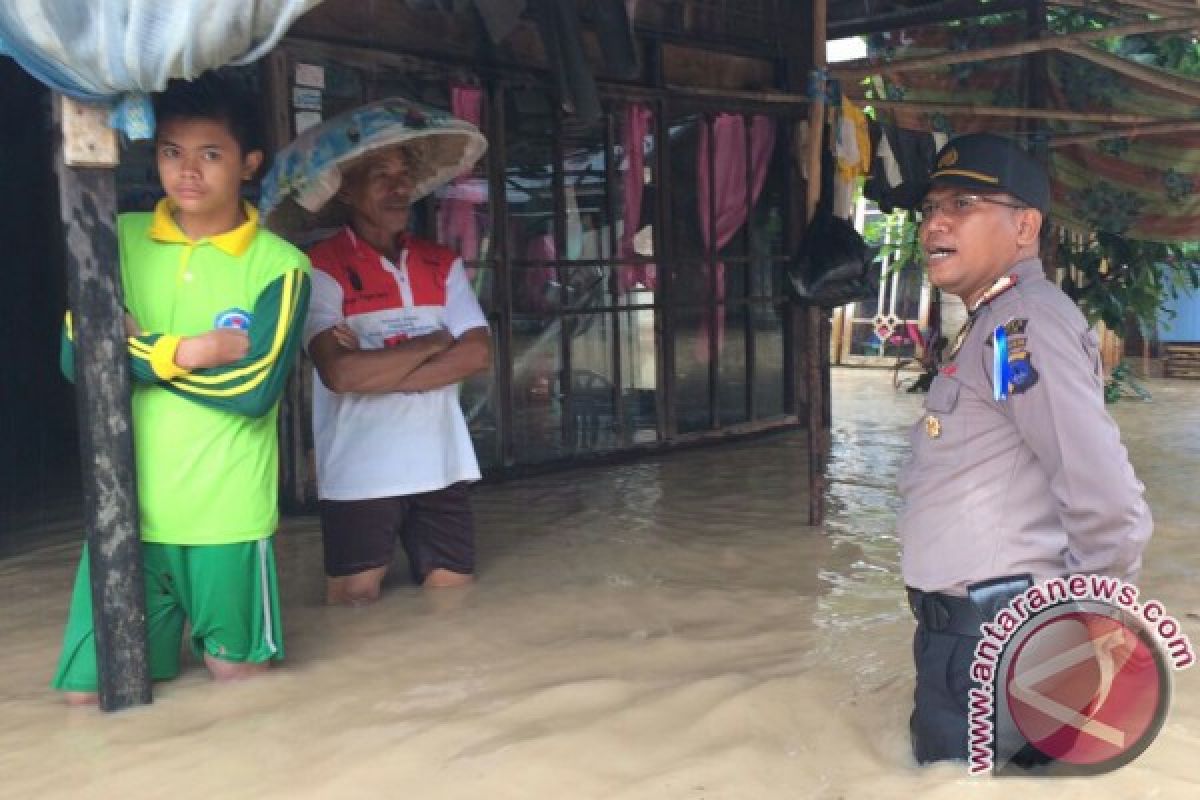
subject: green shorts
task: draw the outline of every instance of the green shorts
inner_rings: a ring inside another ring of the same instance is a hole
[[[192,651],[199,658],[207,654],[225,661],[259,663],[283,658],[283,644],[272,538],[225,545],[190,546],[142,543],[145,584],[149,669],[152,680],[173,679],[180,671],[181,646],[185,620],[189,622]],[[94,692],[98,685],[88,551],[85,544],[76,579],[58,668],[51,687],[64,691]]]

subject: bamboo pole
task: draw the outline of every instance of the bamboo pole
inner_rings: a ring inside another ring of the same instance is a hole
[[[1134,9],[1142,13],[1150,12],[1166,16],[1196,10],[1196,4],[1174,0],[1118,0],[1114,5],[1123,6]]]
[[[904,59],[886,63],[873,64],[861,60],[837,65],[830,70],[833,75],[845,81],[855,80],[874,75],[928,69],[962,63],[984,61],[1030,54],[1051,49],[1063,49],[1070,44],[1138,34],[1176,32],[1200,27],[1200,9],[1196,12],[1152,21],[1112,26],[1103,29],[1083,31],[980,49]]]
[[[1072,122],[1085,122],[1139,125],[1183,123],[1190,121],[1185,119],[1156,117],[1149,115],[1111,112],[1084,112],[1067,110],[1009,107],[992,107],[980,105],[878,100],[847,94],[854,102],[879,108],[911,111],[921,113],[952,113],[1003,118],[1022,118]],[[672,95],[709,99],[742,100],[768,105],[811,106],[811,99],[805,94],[775,91],[711,89],[668,85]]]
[[[1047,5],[1052,6],[1085,10],[1095,15],[1127,20],[1133,15],[1138,15],[1138,21],[1144,16],[1144,12],[1126,7],[1124,2],[1113,2],[1111,8],[1096,8],[1095,0],[1050,0]]]
[[[965,104],[879,100],[866,98],[859,93],[846,92],[846,96],[857,103],[881,108],[928,113],[954,113],[1005,118],[1022,118],[1103,123],[1140,124],[1186,121],[1178,119],[1166,119],[1149,115],[1107,112],[1086,112],[1066,110],[1010,107],[994,107]],[[793,92],[753,90],[730,90],[668,85],[673,95],[716,100],[740,100],[765,104],[810,107],[811,101],[807,95]]]
[[[1070,122],[1114,123],[1135,125],[1162,122],[1183,122],[1183,119],[1168,119],[1142,114],[1099,112],[1085,112],[1054,109],[1007,107],[994,107],[966,104],[877,100],[859,97],[851,97],[856,102],[878,108],[928,113],[961,114],[1003,118],[1036,119]]]
[[[824,384],[821,352],[823,310],[816,305],[805,308],[807,397],[807,443],[808,455],[809,525],[822,525],[824,517],[824,414],[823,410]],[[825,82],[823,77],[815,88],[815,92],[809,103],[809,122],[805,156],[807,168],[805,220],[810,223],[815,216],[821,193],[821,168],[826,109],[824,100]],[[812,0],[812,68],[822,75],[827,64],[826,55],[827,0]]]
[[[1200,120],[1188,122],[1172,122],[1134,126],[1130,127],[1055,137],[1050,142],[1050,146],[1054,148],[1087,143],[1122,137],[1142,137],[1177,133],[1200,132]]]
[[[1089,46],[1071,42],[1061,42],[1056,44],[1057,49],[1113,71],[1171,93],[1194,100],[1200,100],[1200,82],[1186,77],[1159,69],[1144,66],[1119,56],[1108,53]]]

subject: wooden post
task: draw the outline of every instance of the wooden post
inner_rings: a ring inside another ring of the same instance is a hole
[[[316,497],[309,487],[315,487],[315,475],[311,467],[310,453],[312,365],[302,347],[292,366],[280,403],[277,423],[280,451],[279,499],[281,508],[285,513],[300,513],[314,510]],[[292,120],[289,112],[291,100],[291,59],[287,51],[279,47],[260,62],[259,74],[261,82],[262,118],[268,152],[277,152],[292,140]]]
[[[825,460],[824,411],[825,388],[822,367],[826,360],[820,351],[825,339],[823,325],[824,310],[817,306],[809,306],[805,311],[806,351],[805,368],[807,407],[807,436],[809,483],[809,524],[815,526],[822,524],[824,516],[824,464]],[[824,99],[825,80],[811,81],[815,92],[810,102],[806,160],[807,164],[806,221],[811,223],[820,200],[822,155],[826,110]],[[826,0],[814,0],[812,6],[811,64],[814,70],[823,72],[826,65],[826,33],[827,11]]]
[[[90,569],[100,708],[111,711],[152,701],[146,646],[144,588],[136,490],[128,361],[116,234],[115,136],[105,123],[103,113],[55,94],[55,116],[62,129],[56,160],[61,210],[65,230],[68,296],[73,315],[75,348],[75,380],[80,435],[84,512]]]

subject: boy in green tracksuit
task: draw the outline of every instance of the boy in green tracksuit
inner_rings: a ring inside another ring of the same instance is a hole
[[[254,177],[264,155],[253,133],[255,112],[247,97],[227,81],[210,73],[193,82],[174,81],[155,99],[157,167],[166,196],[153,212],[120,215],[118,234],[127,321],[137,479],[144,567],[150,672],[156,681],[176,676],[185,621],[189,623],[191,645],[216,680],[238,679],[261,671],[284,654],[271,540],[277,523],[277,408],[305,318],[309,294],[309,262],[303,253],[259,226],[257,211],[239,198],[241,182]],[[52,685],[74,703],[94,702],[98,680],[86,549],[77,574],[59,666]],[[73,376],[73,341],[69,314],[62,348],[64,373]]]

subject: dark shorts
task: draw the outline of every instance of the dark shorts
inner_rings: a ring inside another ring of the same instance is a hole
[[[389,565],[393,560],[396,538],[400,539],[408,558],[411,575],[418,584],[433,570],[439,568],[462,574],[474,574],[474,527],[467,482],[460,482],[439,490],[413,495],[351,501],[321,500],[319,506],[323,536],[325,571],[329,577],[346,576]]]

